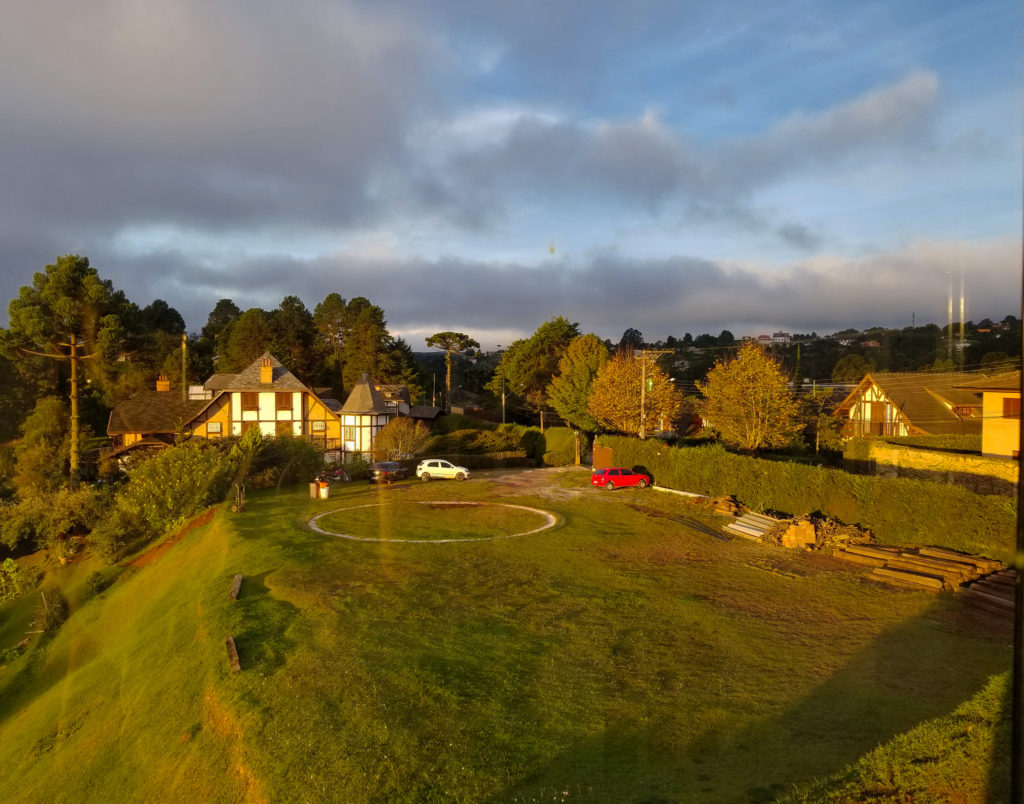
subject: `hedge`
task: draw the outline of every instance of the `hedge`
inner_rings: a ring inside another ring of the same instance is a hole
[[[730,453],[719,445],[707,447],[669,447],[663,443],[619,436],[600,436],[597,443],[612,448],[616,465],[640,467],[652,474],[656,485],[714,496],[732,496],[751,509],[793,515],[817,513],[871,530],[880,543],[897,545],[934,545],[992,557],[1010,564],[1014,554],[1015,530],[1015,508],[1012,500],[1002,496],[977,494],[958,487],[922,480],[855,475],[837,469],[766,460]]]

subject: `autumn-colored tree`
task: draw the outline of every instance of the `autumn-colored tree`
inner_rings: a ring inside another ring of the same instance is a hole
[[[697,382],[697,387],[706,398],[700,410],[704,418],[728,445],[746,450],[780,447],[789,444],[804,426],[799,420],[800,408],[788,386],[788,378],[777,360],[755,343],[747,343],[741,346],[734,357],[719,360],[709,372],[704,383]]]
[[[604,342],[594,334],[586,334],[574,339],[569,345],[558,364],[558,375],[554,377],[547,389],[548,400],[557,413],[572,427],[590,433],[596,433],[601,427],[596,418],[588,412],[587,407],[592,385],[597,374],[609,359],[609,351]]]
[[[374,441],[374,451],[377,457],[382,460],[395,460],[415,456],[421,453],[425,447],[430,437],[429,430],[423,423],[404,417],[396,417],[378,432]]]
[[[461,355],[467,355],[471,354],[480,347],[479,343],[462,332],[443,331],[426,338],[426,345],[431,348],[439,349],[445,352],[446,376],[446,408],[450,413],[451,407],[451,360],[452,354]]]
[[[671,427],[681,408],[682,395],[652,357],[629,351],[616,353],[598,372],[592,384],[586,411],[605,428],[632,435]]]

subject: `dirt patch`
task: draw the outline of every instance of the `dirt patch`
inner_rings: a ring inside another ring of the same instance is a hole
[[[160,558],[189,533],[197,528],[209,523],[213,519],[215,508],[210,508],[181,528],[177,533],[144,553],[126,565],[127,567],[140,568],[151,564]]]
[[[557,477],[568,472],[590,472],[586,467],[566,466],[568,467],[548,467],[523,471],[518,470],[485,475],[484,479],[497,486],[504,487],[514,494],[528,493],[550,499],[575,499],[590,490],[567,488],[555,485]]]

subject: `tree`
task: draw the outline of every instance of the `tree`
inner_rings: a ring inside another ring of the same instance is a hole
[[[81,361],[91,357],[92,372],[97,380],[107,383],[99,343],[114,344],[111,332],[116,331],[119,340],[125,327],[125,318],[133,307],[120,291],[114,291],[111,281],[101,279],[86,257],[65,255],[35,274],[32,286],[23,286],[9,306],[9,327],[3,334],[3,353],[15,361],[24,376],[50,378],[50,382],[41,384],[45,393],[62,393],[63,378],[70,379],[70,474],[72,486],[78,482],[80,448],[78,430],[78,375]]]
[[[374,440],[374,450],[378,458],[382,460],[397,460],[416,456],[422,452],[430,438],[429,430],[423,423],[404,417],[395,417],[380,430]]]
[[[364,372],[379,381],[383,378],[387,355],[393,343],[388,331],[383,309],[363,297],[356,297],[348,302],[343,323],[342,344],[342,380],[345,388],[352,388]]]
[[[801,398],[805,423],[805,433],[809,442],[813,441],[814,453],[818,454],[821,449],[839,449],[842,444],[840,421],[832,412],[833,404],[833,388],[818,388],[808,393]]]
[[[316,332],[313,317],[298,296],[290,295],[284,298],[276,310],[269,315],[272,333],[269,350],[298,377],[308,384],[313,380],[312,374],[314,367],[314,347]]]
[[[223,347],[217,367],[218,371],[222,373],[240,372],[270,347],[273,331],[269,315],[262,308],[251,308],[243,313],[237,320],[233,321],[224,334],[227,340]]]
[[[446,408],[450,413],[451,407],[451,360],[452,354],[461,355],[467,355],[471,354],[480,347],[479,343],[464,333],[448,331],[443,331],[426,338],[426,345],[431,348],[439,349],[445,352],[446,376]]]
[[[717,341],[719,346],[731,346],[735,345],[735,338],[729,330],[723,330],[718,337]]]
[[[635,436],[654,428],[648,425],[658,422],[662,430],[672,426],[681,409],[682,395],[669,378],[658,366],[653,357],[626,352],[618,352],[600,369],[592,383],[587,410],[603,427]]]
[[[563,317],[559,316],[543,323],[529,339],[516,341],[509,346],[487,388],[495,394],[500,393],[503,384],[526,401],[527,405],[539,414],[542,432],[544,423],[543,413],[547,403],[547,389],[558,369],[559,360],[570,342],[580,335],[578,324],[570,322]]]
[[[206,322],[201,331],[201,336],[215,343],[223,331],[243,313],[231,299],[220,299],[210,313]]]
[[[837,384],[857,384],[869,373],[875,370],[875,364],[873,360],[866,359],[861,355],[852,353],[844,356],[837,362],[832,371],[832,380]]]
[[[548,400],[557,413],[572,427],[590,433],[596,433],[600,428],[599,421],[587,411],[588,400],[593,382],[602,367],[608,362],[609,352],[603,341],[592,333],[573,339],[558,364],[558,375],[554,377],[547,390]]]
[[[644,339],[642,333],[638,330],[634,328],[627,328],[624,332],[618,344],[620,349],[642,349],[644,346]]]
[[[68,438],[69,434],[67,406],[59,397],[49,396],[39,399],[23,426],[21,439],[15,445],[15,467],[14,482],[20,497],[52,492],[59,488],[62,484],[68,457]]]
[[[755,343],[741,345],[734,358],[718,360],[707,376],[706,382],[696,384],[705,398],[701,411],[703,416],[727,444],[747,451],[788,445],[803,426],[799,421],[799,407],[788,386],[788,377],[777,360]]]

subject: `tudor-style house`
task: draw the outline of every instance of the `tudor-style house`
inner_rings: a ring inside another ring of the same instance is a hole
[[[300,381],[268,352],[237,374],[214,374],[203,385],[190,388],[187,400],[171,392],[169,382],[161,376],[154,390],[139,394],[115,407],[109,418],[107,433],[113,440],[112,456],[140,448],[170,446],[178,435],[213,439],[242,435],[257,427],[264,436],[288,435],[307,438],[323,452],[328,461],[344,460],[351,453],[370,453],[377,433],[398,411],[396,406],[387,406],[365,373],[343,405],[336,400],[320,396]]]
[[[964,387],[964,383],[981,378],[985,375],[952,372],[948,373],[869,373],[833,412],[843,420],[843,434],[847,436],[894,436],[948,434],[979,434],[982,429],[982,394],[976,389]]]

